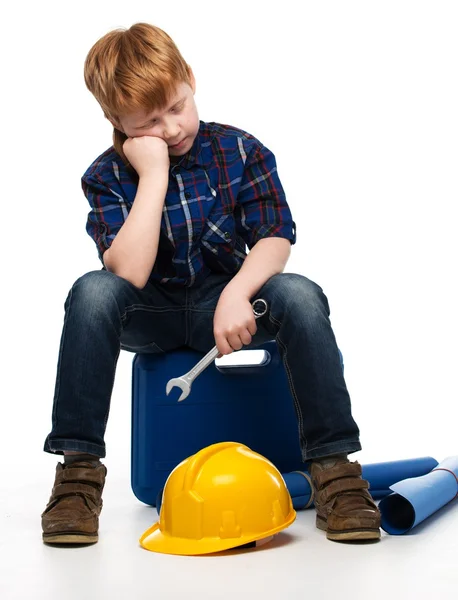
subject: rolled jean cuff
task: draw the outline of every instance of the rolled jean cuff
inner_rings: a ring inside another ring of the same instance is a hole
[[[53,454],[63,455],[65,451],[80,452],[86,454],[90,454],[103,459],[106,455],[106,451],[105,446],[100,446],[100,445],[82,441],[69,439],[56,439],[50,440],[46,439],[43,450],[46,452]]]
[[[344,440],[316,447],[311,449],[307,448],[303,454],[303,461],[306,462],[319,458],[323,458],[331,455],[344,453],[349,454],[359,451],[363,448],[358,438],[353,440]]]

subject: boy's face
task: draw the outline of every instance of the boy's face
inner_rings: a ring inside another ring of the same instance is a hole
[[[199,130],[199,117],[194,99],[195,87],[194,77],[191,73],[191,85],[181,82],[177,87],[176,92],[169,103],[165,110],[148,113],[142,110],[120,116],[118,122],[112,124],[129,137],[153,136],[161,138],[168,144],[170,157],[180,157],[190,150]]]

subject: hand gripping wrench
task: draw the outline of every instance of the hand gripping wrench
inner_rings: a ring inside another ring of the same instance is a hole
[[[192,383],[197,376],[218,356],[219,353],[216,344],[213,349],[208,352],[191,370],[182,376],[177,378],[173,378],[168,381],[166,388],[166,394],[168,395],[173,387],[178,387],[183,391],[178,400],[179,402],[183,400],[189,395]],[[257,299],[252,304],[254,315],[256,319],[267,313],[267,304],[265,300],[261,299]]]

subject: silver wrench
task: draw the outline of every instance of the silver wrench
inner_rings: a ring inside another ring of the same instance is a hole
[[[166,389],[166,394],[168,395],[173,387],[178,387],[183,391],[178,400],[179,402],[183,400],[190,394],[191,386],[196,377],[218,356],[219,352],[216,344],[213,349],[208,352],[191,370],[182,376],[170,379],[167,384]],[[267,304],[265,300],[261,299],[257,299],[252,304],[254,315],[256,319],[267,313]]]

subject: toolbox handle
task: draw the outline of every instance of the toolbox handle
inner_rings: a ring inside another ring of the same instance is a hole
[[[276,367],[280,359],[275,340],[257,348],[236,351],[224,357],[215,360],[215,367],[222,373],[226,375],[255,374],[261,374],[265,373],[265,369],[269,367]]]

